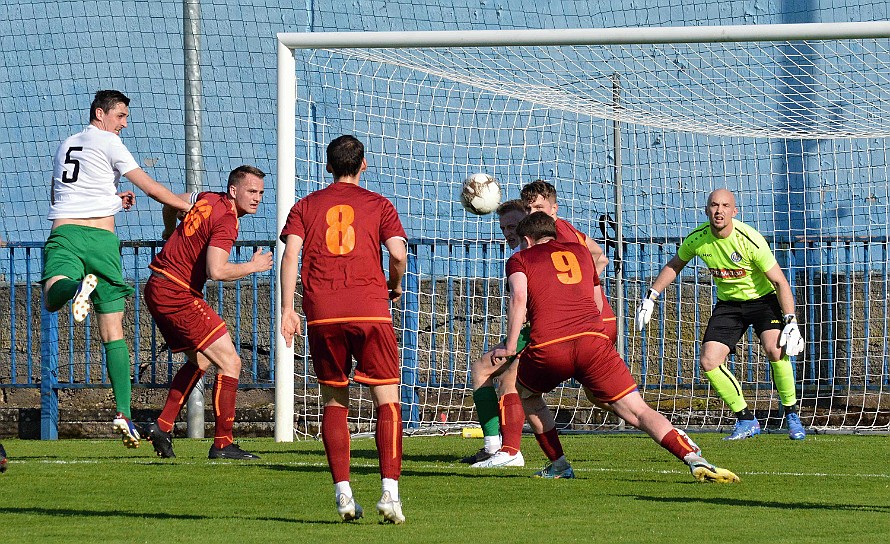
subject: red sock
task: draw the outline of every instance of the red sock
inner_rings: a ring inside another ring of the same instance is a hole
[[[400,476],[402,455],[402,422],[399,402],[378,406],[377,413],[377,422],[375,434],[375,440],[378,451],[381,477],[398,480]]]
[[[217,374],[213,391],[213,399],[215,418],[215,428],[214,447],[219,448],[223,448],[233,443],[233,436],[232,432],[235,414],[236,398],[238,383],[238,379],[231,377]]]
[[[196,364],[191,361],[186,361],[175,375],[169,387],[168,395],[163,409],[157,420],[157,423],[160,429],[165,432],[171,432],[184,402],[194,388],[196,384],[203,376],[205,372],[199,368]]]
[[[511,455],[515,455],[520,451],[522,430],[525,419],[525,415],[519,395],[516,393],[509,393],[500,398],[500,404],[501,412],[500,417],[501,425],[502,445],[501,449]]]
[[[546,457],[552,462],[558,459],[564,455],[563,449],[559,439],[556,427],[542,434],[534,434],[537,440]]]
[[[660,445],[666,449],[682,461],[687,454],[692,453],[700,453],[699,448],[683,433],[674,428],[665,435],[660,441]]]
[[[348,408],[341,406],[333,406],[329,405],[324,407],[323,411],[321,432],[324,446],[330,470],[335,484],[344,481],[350,481],[350,436],[347,421]]]

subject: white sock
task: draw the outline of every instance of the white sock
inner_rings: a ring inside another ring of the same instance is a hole
[[[502,444],[500,435],[495,435],[493,436],[484,436],[484,445],[485,451],[492,454],[497,452],[501,448]]]
[[[382,492],[384,493],[389,492],[391,497],[394,501],[400,500],[399,497],[398,480],[387,478],[382,478]]]
[[[352,492],[351,487],[349,481],[343,481],[335,483],[335,501],[342,493],[349,497],[352,497]]]

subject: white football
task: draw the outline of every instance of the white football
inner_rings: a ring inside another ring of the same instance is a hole
[[[476,215],[484,215],[495,211],[501,202],[502,195],[499,183],[490,175],[483,173],[475,173],[468,177],[463,184],[460,197],[460,201],[464,209],[469,212]]]

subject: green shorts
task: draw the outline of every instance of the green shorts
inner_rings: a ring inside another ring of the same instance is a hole
[[[115,233],[102,229],[78,225],[66,224],[53,229],[44,246],[44,264],[41,284],[56,276],[64,276],[71,279],[80,280],[87,274],[92,273],[98,277],[98,285],[90,297],[97,313],[107,314],[124,311],[125,298],[134,294],[134,289],[124,281],[121,263],[120,242]]]
[[[519,335],[517,342],[517,348],[516,355],[508,358],[507,362],[510,363],[515,360],[518,356],[528,344],[530,340],[530,329],[531,325],[527,322],[522,328]],[[506,343],[506,338],[504,338],[502,343]]]

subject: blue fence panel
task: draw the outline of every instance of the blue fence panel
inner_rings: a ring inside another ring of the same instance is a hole
[[[444,387],[459,389],[471,387],[471,360],[498,343],[506,321],[504,296],[495,303],[490,297],[504,293],[503,264],[508,253],[503,242],[489,240],[416,239],[409,241],[409,267],[402,307],[403,400],[406,405],[405,421],[419,421],[423,388]],[[802,240],[778,242],[774,247],[794,287],[807,345],[797,380],[802,388],[845,394],[852,390],[878,391],[888,386],[888,252],[886,239],[849,239],[824,241]],[[101,346],[89,320],[75,327],[69,311],[49,313],[42,309],[38,270],[42,269],[42,243],[16,243],[0,248],[0,259],[9,265],[5,284],[8,322],[0,353],[0,383],[5,387],[40,387],[43,407],[42,436],[52,438],[57,420],[58,388],[108,387]],[[679,240],[626,240],[624,270],[625,330],[630,331],[621,341],[642,389],[689,388],[705,384],[697,363],[700,338],[714,298],[714,289],[694,265],[687,266],[673,287],[672,295],[659,298],[654,320],[643,335],[633,330],[633,308],[664,263],[675,253]],[[274,383],[274,270],[233,282],[208,284],[207,296],[227,321],[243,362],[242,387],[272,387]],[[165,387],[183,360],[167,349],[139,296],[134,298],[125,312],[125,326],[131,335],[135,363],[133,384],[140,387]],[[749,389],[769,388],[769,369],[765,370],[752,334],[748,333],[746,349],[730,361]],[[162,245],[158,242],[122,244],[123,269],[140,293],[149,275],[146,266]],[[238,242],[232,259],[247,261],[257,247],[273,248],[273,241]],[[314,381],[306,351],[297,370]],[[609,269],[605,276],[607,290],[616,288]],[[249,314],[242,306],[250,303]]]

